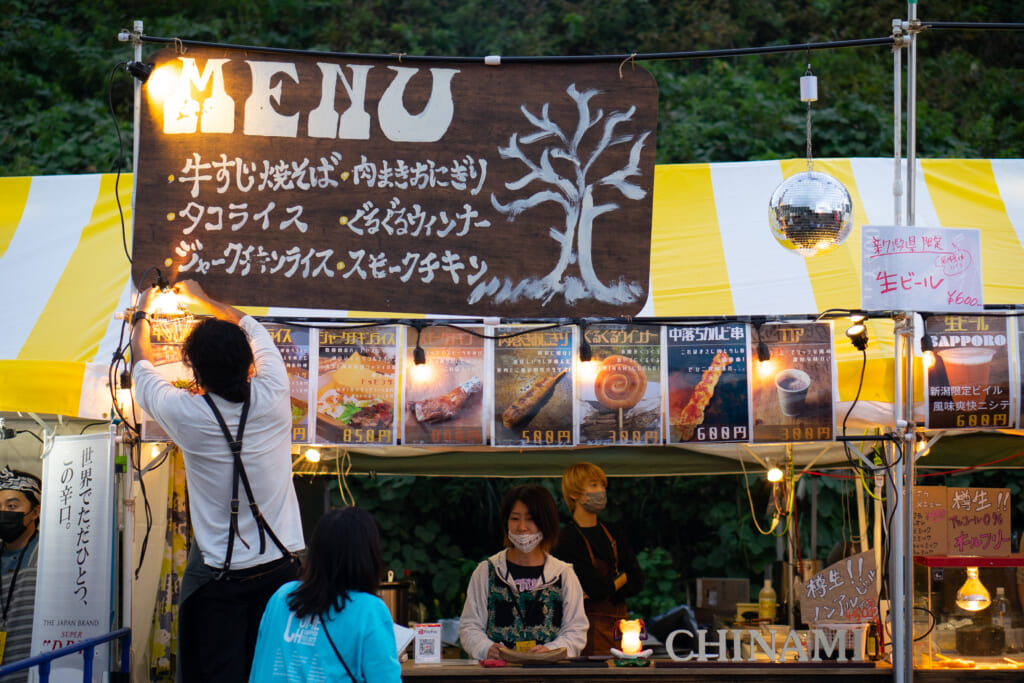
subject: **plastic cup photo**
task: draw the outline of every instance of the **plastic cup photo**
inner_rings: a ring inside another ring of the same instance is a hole
[[[775,381],[780,409],[783,415],[789,417],[797,417],[803,413],[805,406],[807,393],[811,382],[810,376],[806,372],[788,367],[776,374]]]
[[[983,390],[988,387],[990,366],[995,350],[987,348],[965,347],[957,347],[941,350],[936,352],[943,362],[946,372],[949,386],[966,386],[977,387]]]

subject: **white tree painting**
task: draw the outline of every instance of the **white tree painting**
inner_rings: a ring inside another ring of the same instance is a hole
[[[578,118],[574,131],[567,131],[549,116],[549,103],[544,104],[538,117],[522,105],[520,109],[535,131],[522,135],[513,132],[507,146],[498,149],[501,158],[518,160],[527,170],[519,179],[504,184],[510,192],[524,191],[528,194],[504,203],[492,193],[491,204],[511,222],[529,209],[552,201],[564,209],[564,226],[549,226],[550,237],[559,245],[559,257],[552,271],[541,278],[532,277],[516,282],[494,278],[480,284],[471,293],[469,301],[473,304],[488,295],[499,303],[530,299],[546,304],[559,294],[570,304],[592,298],[612,305],[636,302],[645,292],[645,284],[624,281],[622,277],[610,283],[604,282],[595,270],[592,249],[596,218],[619,209],[620,204],[610,201],[595,205],[595,190],[600,186],[612,187],[628,200],[641,200],[648,192],[629,180],[642,174],[638,164],[649,130],[637,135],[633,133],[616,133],[616,128],[634,118],[636,106],[604,116],[603,110],[591,111],[590,100],[601,91],[592,89],[580,92],[573,82],[565,92],[575,101]],[[628,157],[620,168],[601,177],[591,178],[598,160],[620,145],[630,145]],[[578,266],[578,278],[569,268],[574,265]],[[613,220],[607,226],[615,229]]]

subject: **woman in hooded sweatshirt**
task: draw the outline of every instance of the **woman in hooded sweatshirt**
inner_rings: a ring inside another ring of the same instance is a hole
[[[552,495],[542,486],[520,485],[509,490],[502,501],[501,515],[504,525],[504,549],[479,564],[472,574],[459,626],[460,644],[470,656],[477,659],[502,659],[500,647],[519,652],[539,653],[565,648],[565,657],[576,657],[586,642],[588,622],[583,606],[583,593],[572,566],[550,555],[550,550],[557,544],[559,524],[557,508]]]

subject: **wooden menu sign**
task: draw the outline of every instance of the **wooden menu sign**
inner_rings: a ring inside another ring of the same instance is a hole
[[[133,276],[138,286],[149,268],[160,268],[170,281],[196,278],[212,296],[241,305],[517,316],[624,316],[637,314],[647,299],[658,86],[644,68],[606,63],[488,64],[373,58],[190,46],[164,49],[151,56],[156,69],[143,87],[134,215]]]
[[[997,557],[1008,556],[1011,552],[1011,527],[1010,490],[1005,488],[914,487],[913,554],[924,556],[968,556]]]
[[[801,619],[807,624],[835,623],[862,623],[874,621],[878,615],[878,594],[876,578],[877,571],[874,551],[870,550],[843,559],[809,578],[804,584],[800,602]]]

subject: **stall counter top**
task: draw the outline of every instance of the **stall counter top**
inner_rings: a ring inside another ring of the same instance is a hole
[[[847,683],[887,683],[893,680],[893,669],[888,666],[875,666],[870,663],[798,663],[790,664],[720,663],[674,662],[670,660],[654,660],[649,667],[620,667],[607,663],[591,663],[580,665],[561,664],[538,666],[509,665],[495,668],[484,667],[475,660],[446,659],[439,664],[417,664],[411,661],[402,664],[402,680],[408,683],[441,683],[448,680],[463,683],[489,683],[497,680],[519,683],[544,683],[548,681],[570,682],[599,681],[603,683],[633,683],[637,681],[655,681],[667,683],[720,683],[724,680],[746,683],[761,681],[815,681],[834,678]],[[976,670],[914,670],[914,683],[1007,683],[1020,680],[1020,671]]]

